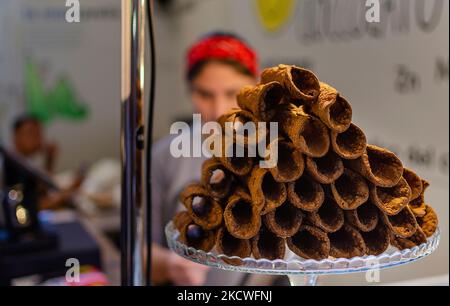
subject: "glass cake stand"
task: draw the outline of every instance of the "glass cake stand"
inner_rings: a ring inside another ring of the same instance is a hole
[[[230,257],[223,254],[218,254],[213,251],[209,252],[205,252],[185,245],[178,240],[179,233],[174,227],[171,221],[166,226],[165,231],[168,244],[170,248],[179,255],[194,262],[220,269],[257,274],[284,275],[288,276],[292,286],[297,286],[301,285],[312,286],[316,285],[318,275],[345,274],[363,272],[375,272],[383,269],[390,268],[414,262],[427,256],[436,250],[439,244],[440,234],[439,227],[436,231],[427,241],[427,242],[409,249],[399,250],[392,246],[385,252],[376,256],[370,255],[366,255],[362,257],[354,257],[350,259],[340,258],[330,258],[322,260],[303,259],[289,251],[285,259],[269,260],[264,259],[244,258],[234,256]]]

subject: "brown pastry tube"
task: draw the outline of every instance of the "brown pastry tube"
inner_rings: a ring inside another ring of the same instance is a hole
[[[184,187],[184,188],[180,193],[179,198],[180,202],[184,204],[186,198],[192,196],[193,193],[200,192],[206,192],[202,185],[200,183],[196,182],[192,182]]]
[[[366,232],[360,232],[366,246],[366,253],[369,255],[378,255],[386,251],[389,246],[390,242],[390,233],[388,229],[382,222],[378,222],[376,227],[370,231]]]
[[[222,217],[223,213],[222,208],[218,202],[209,196],[208,192],[206,190],[202,185],[198,184],[191,184],[186,187],[181,193],[180,198],[185,206],[189,215],[193,220],[196,224],[200,225],[203,229],[207,230],[216,228],[220,225],[222,221]]]
[[[174,218],[174,224],[180,233],[180,242],[190,247],[208,252],[214,247],[215,241],[215,232],[211,230],[206,230],[201,227],[193,222],[193,221],[187,213],[184,211],[177,214]]]
[[[300,99],[306,101],[313,101],[317,99],[320,91],[320,86],[318,78],[309,70],[294,66],[282,65],[278,65],[280,66],[264,69],[261,75],[261,83],[265,84],[270,82],[277,81],[282,85],[290,96],[295,99]]]
[[[244,156],[239,157],[236,153],[238,144],[231,142],[228,144],[224,141],[222,153],[218,158],[223,165],[227,169],[234,174],[239,176],[243,176],[247,174],[252,170],[254,162],[253,158],[249,157],[248,150],[244,147]]]
[[[411,190],[408,184],[404,178],[401,178],[399,182],[395,186],[391,187],[378,187],[374,185],[370,185],[370,193],[371,201],[384,213],[388,215],[395,215],[399,213],[404,207],[408,205],[411,193]]]
[[[340,133],[347,130],[352,120],[352,108],[345,98],[340,95],[336,89],[325,83],[320,82],[320,93],[317,101],[308,104],[308,109],[332,130]]]
[[[334,151],[341,157],[345,159],[355,159],[361,156],[365,152],[367,143],[366,137],[363,131],[359,127],[352,123],[351,123],[347,130],[343,132],[339,133],[335,131],[330,131],[331,145]]]
[[[356,173],[348,169],[345,169],[343,174],[335,181],[331,185],[331,190],[334,198],[336,202],[342,209],[347,210],[351,210],[355,209],[359,206],[367,201],[369,197],[369,188],[366,182],[363,177]]]
[[[325,184],[329,184],[333,182],[341,176],[344,171],[344,166],[342,161],[340,157],[330,149],[327,154],[322,157],[316,158],[306,157],[306,169],[310,176],[315,180],[320,183]]]
[[[362,236],[361,235],[358,230],[347,224],[345,224],[342,228],[336,232],[328,234],[330,241],[330,255],[336,258],[350,258],[358,256],[363,256],[366,252],[366,246]]]
[[[262,168],[255,166],[250,175],[247,182],[249,191],[251,195],[252,201],[254,205],[260,208],[261,214],[265,214],[276,209],[279,206],[286,200],[287,196],[287,192],[286,185],[275,181],[271,173],[268,169]]]
[[[239,239],[230,234],[224,226],[218,230],[216,241],[216,248],[219,254],[223,254],[229,256],[237,256],[241,258],[245,258],[251,256],[251,244],[250,240]],[[239,264],[239,261],[230,261],[231,264]]]
[[[438,219],[436,214],[432,207],[428,205],[426,205],[426,212],[424,216],[422,217],[418,217],[417,220],[418,224],[425,234],[428,237],[432,236],[435,232],[437,228],[438,223]]]
[[[209,194],[214,198],[222,199],[227,197],[230,193],[233,187],[234,179],[232,173],[227,170],[221,163],[218,159],[214,158],[210,158],[202,164],[201,175],[201,182]]]
[[[371,182],[376,185],[382,187],[393,187],[398,183],[403,173],[403,166],[401,162],[395,154],[385,149],[372,145],[367,145],[365,153],[360,157],[354,160],[348,160],[346,164],[349,167],[362,175]]]
[[[402,238],[391,234],[391,244],[400,250],[412,248],[426,242],[427,238],[425,234],[420,227],[416,230],[415,234],[408,238]]]
[[[381,215],[383,221],[393,233],[395,235],[403,238],[407,238],[412,236],[416,231],[419,226],[413,214],[407,205],[406,207],[401,210],[398,214],[393,216],[389,216],[383,213]]]
[[[173,223],[175,228],[179,231],[187,224],[191,222],[192,222],[192,220],[187,211],[184,210],[179,212],[173,217]]]
[[[426,213],[426,204],[421,197],[411,201],[408,205],[408,206],[416,217],[423,217]]]
[[[238,143],[240,145],[254,144],[255,145],[265,138],[267,133],[267,128],[262,129],[258,127],[259,120],[250,112],[245,110],[239,109],[233,109],[220,116],[217,120],[221,127],[224,132],[232,139],[234,143]],[[253,130],[245,129],[247,123],[253,123]],[[229,125],[233,128],[230,131]]]
[[[343,226],[344,222],[344,213],[342,209],[338,206],[332,198],[326,197],[323,203],[318,210],[314,212],[308,213],[308,220],[315,226],[319,228],[328,233],[334,232],[338,230]]]
[[[268,169],[272,174],[273,178],[278,182],[291,182],[296,180],[303,174],[304,168],[304,159],[302,154],[295,147],[290,141],[285,140],[281,138],[277,138],[276,140],[268,145],[269,152],[273,152],[272,146],[277,145],[278,157],[276,167],[270,168]]]
[[[353,210],[349,210],[345,211],[345,214],[347,222],[354,227],[363,232],[369,232],[375,229],[375,228],[379,222],[379,211],[377,207],[370,201],[368,201]]]
[[[255,86],[246,86],[241,89],[237,96],[238,106],[242,109],[251,112],[260,121],[270,121],[275,115],[277,106],[283,102],[284,94],[284,87],[278,82],[275,81]]]
[[[317,210],[322,204],[325,198],[325,194],[322,186],[307,175],[302,175],[298,180],[294,182],[288,183],[287,187],[288,197],[289,201],[296,207],[309,212]]]
[[[295,235],[286,239],[287,244],[290,250],[300,257],[307,259],[314,259],[319,260],[324,259],[328,257],[330,253],[330,241],[326,233],[316,227],[308,225],[303,225]]]
[[[235,237],[241,239],[249,239],[255,236],[259,231],[261,224],[261,218],[259,214],[260,209],[252,203],[251,197],[247,194],[237,191],[229,197],[223,216],[225,224],[229,233]]]
[[[306,113],[303,107],[297,107],[291,103],[282,107],[275,117],[275,120],[278,122],[281,129],[298,149],[307,156],[314,157],[322,157],[327,153],[330,145],[330,140],[327,127],[318,119]]]
[[[417,198],[410,201],[408,206],[409,206],[411,210],[416,217],[423,217],[426,213],[426,209],[425,196],[424,194],[429,185],[428,181],[422,180],[421,179],[422,189],[422,190],[420,194]]]
[[[410,200],[412,200],[416,199],[421,195],[423,188],[422,179],[414,172],[410,169],[406,168],[404,168],[403,177],[405,179],[409,186],[411,190],[411,195]]]
[[[283,259],[285,254],[286,245],[285,243],[285,239],[279,237],[273,233],[264,226],[262,226],[259,232],[251,241],[252,249],[252,253],[255,259],[259,259],[263,258],[268,260]]]
[[[264,223],[268,229],[279,237],[284,238],[289,237],[295,234],[299,229],[302,223],[303,217],[301,210],[294,206],[288,201],[286,201],[279,207],[273,211],[266,214],[263,218]]]

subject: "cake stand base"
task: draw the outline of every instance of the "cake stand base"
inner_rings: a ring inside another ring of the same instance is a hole
[[[376,256],[368,255],[360,257],[354,257],[349,259],[343,258],[330,258],[321,260],[303,259],[296,256],[290,259],[284,260],[280,259],[274,260],[247,258],[243,258],[210,252],[205,252],[185,245],[179,241],[179,233],[174,227],[172,222],[168,222],[165,232],[168,244],[171,250],[183,257],[194,262],[216,268],[226,270],[257,274],[286,275],[289,279],[291,286],[315,286],[319,275],[345,274],[366,272],[384,269],[412,263],[429,255],[437,249],[440,239],[440,232],[439,227],[436,231],[427,241],[427,242],[409,249],[399,250],[391,246],[386,252]]]

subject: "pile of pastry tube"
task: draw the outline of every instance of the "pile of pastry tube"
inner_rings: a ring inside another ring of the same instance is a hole
[[[294,66],[281,65],[263,70],[260,84],[243,88],[238,95],[239,109],[235,109],[220,117],[219,122],[279,122],[279,135],[276,142],[278,146],[278,162],[274,168],[261,168],[258,162],[262,157],[214,157],[203,164],[200,182],[186,186],[179,197],[187,209],[174,217],[174,223],[180,234],[180,241],[191,247],[207,251],[214,249],[219,253],[231,256],[273,259],[284,258],[287,248],[302,258],[317,259],[362,256],[366,254],[375,255],[382,253],[391,245],[400,249],[409,248],[424,243],[437,229],[437,217],[431,206],[426,203],[424,196],[428,183],[411,170],[403,167],[402,163],[395,154],[383,148],[367,144],[364,131],[352,122],[352,111],[350,103],[334,88],[320,81],[311,71]]]

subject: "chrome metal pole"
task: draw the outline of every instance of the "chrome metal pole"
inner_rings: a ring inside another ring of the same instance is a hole
[[[122,187],[121,228],[121,272],[122,286],[138,286],[143,285],[144,255],[146,249],[144,222],[145,215],[144,194],[144,135],[144,101],[145,67],[144,62],[145,56],[146,0],[122,0],[122,46],[121,101],[122,112],[121,127]]]

